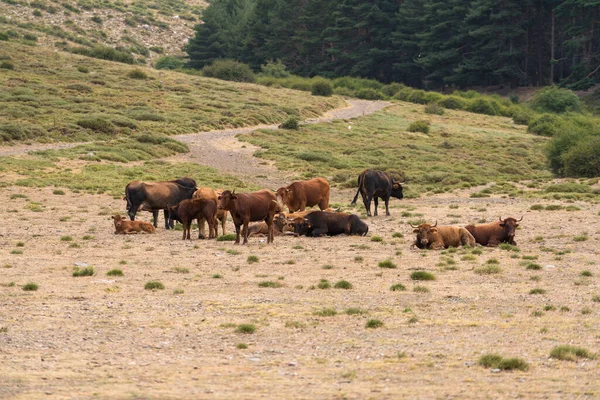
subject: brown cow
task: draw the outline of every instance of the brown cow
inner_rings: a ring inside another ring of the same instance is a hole
[[[196,182],[190,178],[182,178],[173,181],[151,182],[132,181],[125,187],[125,199],[127,202],[127,208],[128,214],[131,220],[135,220],[136,213],[140,210],[151,211],[154,217],[154,226],[157,227],[158,215],[159,210],[164,210],[165,220],[165,228],[169,229],[173,227],[172,222],[168,221],[167,210],[168,205],[178,204],[182,200],[191,198],[196,189]]]
[[[206,187],[201,187],[193,194],[192,198],[199,198],[208,199],[214,201],[215,205],[218,206],[218,196],[222,193],[221,189],[214,190],[210,188]],[[217,208],[215,218],[221,222],[222,230],[222,235],[226,235],[226,229],[227,211]],[[199,220],[199,230],[200,238],[205,238],[205,219],[203,218]],[[215,224],[215,237],[218,236],[218,224]]]
[[[515,231],[519,225],[518,222],[522,221],[523,217],[518,220],[514,218],[510,217],[503,220],[499,216],[499,220],[491,223],[475,225],[470,224],[465,227],[472,235],[478,244],[494,247],[504,242],[516,246],[516,242],[514,241]]]
[[[273,222],[274,236],[278,236],[284,234],[288,232],[293,234],[293,228],[288,225],[289,221],[287,219],[284,214],[280,213],[274,217]],[[268,234],[268,225],[264,221],[256,223],[249,225],[249,236],[263,236]]]
[[[183,240],[187,239],[191,239],[191,224],[194,219],[200,220],[204,219],[208,222],[209,228],[209,238],[212,238],[216,237],[215,230],[216,221],[214,217],[216,213],[217,205],[212,199],[203,199],[185,199],[175,206],[168,207],[169,218],[179,221],[183,224]],[[199,231],[199,239],[201,237]]]
[[[282,209],[284,204],[289,208],[290,213],[300,210],[304,211],[308,205],[309,208],[317,204],[322,211],[329,207],[330,186],[327,180],[323,178],[315,178],[310,180],[294,182],[286,187],[282,187],[277,190],[277,201]]]
[[[129,234],[138,233],[143,231],[149,233],[155,233],[155,227],[151,223],[142,221],[129,221],[124,217],[118,214],[111,217],[114,221],[115,229],[115,234]]]
[[[218,196],[219,204],[219,209],[230,211],[236,230],[236,239],[235,244],[240,244],[240,228],[243,224],[244,245],[248,243],[248,224],[252,221],[259,221],[263,220],[267,223],[268,229],[268,236],[267,243],[272,243],[274,235],[273,230],[273,219],[275,214],[281,210],[277,203],[275,194],[269,190],[264,189],[256,192],[235,194],[235,190],[232,192],[227,190]]]
[[[422,249],[431,249],[436,250],[450,247],[469,246],[473,247],[476,243],[472,235],[465,228],[452,226],[437,226],[437,222],[433,225],[424,223],[417,226],[409,225],[414,228],[413,232],[417,234],[416,240],[412,245]]]

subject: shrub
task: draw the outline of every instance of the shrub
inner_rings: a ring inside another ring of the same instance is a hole
[[[474,269],[474,272],[481,275],[486,275],[497,274],[501,272],[501,268],[497,265],[493,264],[495,265],[485,265]]]
[[[217,236],[216,241],[235,241],[236,239],[236,234],[227,234],[225,235]]]
[[[127,73],[127,76],[132,79],[135,79],[144,80],[148,78],[147,74],[143,71],[139,69],[135,69]]]
[[[115,128],[113,124],[109,121],[103,118],[99,117],[87,117],[76,122],[76,124],[83,128],[92,130],[98,132],[106,133],[111,134],[115,132]]]
[[[85,55],[85,56],[113,61],[130,64],[134,64],[135,61],[133,57],[130,53],[124,51],[120,51],[110,47],[98,45],[92,48],[84,47],[65,48],[68,51],[77,54]]]
[[[349,282],[345,280],[341,280],[337,282],[336,282],[334,286],[334,288],[339,289],[352,289],[353,287],[353,285]]]
[[[358,98],[368,100],[380,100],[385,98],[384,94],[379,91],[376,90],[371,88],[363,88],[365,89],[360,89],[355,92],[355,96]]]
[[[268,60],[265,64],[261,65],[261,71],[264,75],[273,77],[278,78],[285,78],[290,76],[290,73],[286,69],[286,67],[281,60],[277,59],[278,60]]]
[[[161,282],[157,281],[150,281],[146,283],[144,287],[145,290],[163,290],[165,287]]]
[[[443,107],[449,109],[453,109],[460,110],[464,109],[466,105],[466,101],[463,99],[459,97],[455,96],[446,96],[437,102],[437,103],[441,105]]]
[[[10,61],[2,61],[0,64],[0,69],[3,69],[14,70],[14,64]]]
[[[600,176],[600,137],[593,137],[586,140],[580,140],[577,144],[570,148],[567,152],[562,154],[563,168],[563,175],[575,177],[596,177]]]
[[[371,319],[369,320],[368,320],[365,326],[368,328],[373,329],[381,327],[384,325],[383,322],[377,319]]]
[[[5,32],[0,32],[0,41],[8,41],[9,39],[9,35]]]
[[[299,122],[297,118],[295,117],[290,117],[287,119],[281,124],[279,126],[280,129],[297,130],[299,129]]]
[[[428,114],[441,115],[443,115],[445,111],[443,107],[438,103],[430,103],[424,107],[424,112]]]
[[[504,370],[516,370],[527,371],[529,367],[528,363],[518,358],[503,358],[502,356],[495,354],[486,354],[479,359],[478,363],[486,368],[490,368]]]
[[[84,73],[89,73],[89,68],[85,66],[78,66],[77,69],[79,72]]]
[[[580,100],[576,94],[570,90],[566,89],[562,89],[555,86],[550,86],[539,91],[532,97],[531,104],[533,108],[541,112],[563,113],[569,111],[581,111],[581,104]]]
[[[117,269],[113,269],[107,272],[107,276],[122,276],[124,275],[122,271],[123,270]]]
[[[333,86],[331,82],[323,78],[318,78],[314,80],[311,86],[311,94],[317,96],[323,96],[327,97],[333,95]]]
[[[333,316],[337,315],[337,311],[335,309],[331,308],[323,308],[323,309],[315,311],[313,314],[319,316],[324,316],[322,317],[329,316]]]
[[[471,102],[467,105],[466,110],[475,113],[483,114],[488,115],[499,115],[499,105],[495,101],[482,98],[477,98]]]
[[[596,355],[592,353],[587,349],[570,345],[561,345],[555,347],[551,350],[550,357],[555,358],[560,360],[575,361],[581,358],[594,359],[596,358]]]
[[[533,120],[528,124],[528,132],[538,135],[543,136],[551,137],[556,135],[561,129],[561,122],[559,118],[553,115],[548,114],[544,114]]]
[[[93,276],[94,274],[94,268],[92,267],[88,267],[82,268],[76,267],[73,269],[72,276],[74,277]]]
[[[328,280],[324,279],[321,279],[318,285],[316,286],[320,289],[330,289],[331,287],[331,285]]]
[[[377,263],[380,268],[386,268],[393,269],[397,268],[396,264],[395,264],[389,259]]]
[[[282,287],[282,284],[278,282],[270,281],[261,281],[263,282],[259,282],[258,286],[261,287],[277,288]]]
[[[419,120],[411,123],[407,129],[410,132],[422,132],[426,134],[429,133],[430,125],[429,121]]]
[[[247,259],[247,263],[250,264],[259,262],[259,258],[257,256],[253,255],[249,255]]]
[[[543,289],[539,288],[535,288],[535,289],[530,290],[529,294],[544,294],[547,292]]]
[[[204,67],[202,70],[204,76],[225,80],[239,82],[255,82],[256,78],[254,73],[248,65],[231,59],[221,59],[215,61],[211,64]]]
[[[238,333],[249,334],[253,334],[256,330],[256,326],[252,324],[241,324],[237,326],[236,331]]]
[[[172,56],[163,56],[158,59],[154,65],[155,69],[164,70],[175,70],[184,67],[184,61],[176,57]]]
[[[410,276],[412,280],[424,281],[431,280],[436,280],[436,279],[435,275],[429,272],[425,271],[414,271]]]
[[[25,40],[32,41],[37,41],[38,37],[34,35],[29,33],[25,33],[23,37]]]
[[[390,287],[391,292],[392,291],[405,291],[406,289],[406,287],[402,284],[395,284]]]
[[[27,291],[37,291],[39,287],[36,283],[30,282],[26,284],[22,287],[22,290]]]

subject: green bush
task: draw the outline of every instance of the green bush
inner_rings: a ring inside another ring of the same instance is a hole
[[[413,90],[411,94],[409,95],[407,100],[412,103],[421,104],[428,104],[429,100],[429,98],[424,90],[422,90],[416,89],[418,90]]]
[[[581,140],[574,146],[570,148],[567,152],[562,155],[563,167],[563,173],[565,176],[580,177],[596,177],[600,176],[600,137],[594,137],[587,140]]]
[[[323,96],[327,97],[333,95],[333,86],[331,82],[323,78],[316,78],[312,84],[311,89],[311,94],[317,96]]]
[[[0,32],[0,41],[8,41],[9,39],[9,35],[5,32]]]
[[[426,134],[429,133],[430,125],[429,121],[419,120],[411,123],[407,129],[410,132],[422,132]]]
[[[0,69],[3,69],[14,70],[14,64],[10,61],[2,61],[0,64]]]
[[[172,56],[163,56],[158,59],[154,65],[155,69],[164,70],[175,70],[184,67],[184,61],[176,57]]]
[[[490,100],[482,98],[476,98],[467,105],[466,110],[475,113],[489,115],[498,115],[500,114],[499,110],[499,106],[494,100]]]
[[[534,119],[528,124],[528,132],[538,135],[543,136],[551,137],[556,135],[560,131],[561,127],[561,123],[560,118],[553,115],[548,114],[544,114]]]
[[[533,116],[531,111],[521,106],[513,106],[509,108],[508,107],[507,112],[508,116],[512,117],[514,123],[520,125],[528,125],[531,120]]]
[[[147,74],[143,71],[139,69],[135,69],[127,73],[127,76],[132,79],[144,80],[148,78]]]
[[[89,73],[89,68],[85,66],[78,66],[77,69],[79,72],[84,73]]]
[[[280,129],[297,130],[299,129],[299,122],[297,118],[295,117],[289,117],[288,119],[279,125]]]
[[[381,92],[374,89],[368,88],[363,88],[365,89],[360,89],[355,92],[355,96],[358,98],[368,100],[380,100],[385,98],[385,96]]]
[[[17,124],[0,124],[0,140],[3,141],[22,140],[31,139],[47,135],[47,131],[40,127],[32,125],[29,125],[23,122]]]
[[[90,57],[130,64],[134,64],[135,60],[131,54],[126,52],[117,50],[111,47],[98,45],[92,48],[82,47],[66,48],[66,50],[72,53],[77,54],[84,55]]]
[[[278,78],[285,78],[290,76],[290,73],[286,69],[286,67],[281,60],[268,60],[265,64],[261,65],[261,71],[264,75],[273,77]]]
[[[32,34],[28,33],[27,33],[22,37],[26,40],[31,41],[37,41],[38,37]]]
[[[109,121],[101,117],[86,117],[76,122],[76,124],[83,128],[92,130],[98,132],[106,133],[111,134],[115,132],[115,128],[113,124]]]
[[[383,87],[381,91],[386,95],[386,96],[391,97],[395,96],[400,90],[406,87],[406,86],[400,83],[394,82],[390,84]]]
[[[547,87],[537,92],[533,97],[531,101],[531,104],[533,108],[541,112],[563,113],[569,111],[581,111],[581,102],[577,95],[570,90],[566,89],[562,89],[555,86]]]
[[[225,80],[239,82],[255,82],[256,78],[254,73],[248,65],[231,59],[221,59],[215,61],[211,64],[204,67],[202,70],[204,76]]]
[[[455,96],[445,96],[437,102],[444,108],[451,109],[460,110],[464,109],[466,105],[466,101],[463,99],[459,97]]]
[[[445,111],[443,107],[438,103],[431,103],[427,105],[426,105],[424,109],[424,112],[428,114],[441,115],[443,115]]]

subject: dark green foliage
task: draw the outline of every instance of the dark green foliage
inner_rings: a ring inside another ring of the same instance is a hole
[[[420,120],[419,121],[415,121],[411,123],[407,129],[410,132],[416,132],[429,133],[430,125],[429,121]]]
[[[80,127],[98,132],[104,133],[111,134],[115,132],[115,128],[113,124],[105,118],[99,117],[87,117],[83,118],[76,122]]]
[[[14,70],[14,64],[10,61],[2,61],[0,64],[0,69],[3,69]]]
[[[204,76],[216,78],[224,80],[239,82],[255,82],[255,76],[249,65],[230,59],[215,60],[212,64],[206,66],[202,69]]]
[[[504,370],[516,370],[527,371],[529,367],[528,363],[518,358],[503,358],[502,356],[495,354],[487,354],[479,358],[478,364],[488,368]]]
[[[236,331],[238,333],[247,334],[251,334],[255,333],[256,329],[256,326],[253,324],[241,324],[237,326]]]
[[[581,111],[581,103],[577,95],[570,90],[566,89],[562,89],[555,86],[551,86],[538,91],[531,100],[532,107],[541,112],[563,113],[569,111]]]
[[[445,108],[450,109],[463,110],[466,106],[466,101],[463,99],[459,97],[455,96],[445,96],[444,98],[438,101],[438,105],[439,104]]]
[[[395,284],[390,287],[391,292],[392,291],[406,291],[406,287],[402,284]]]
[[[129,64],[133,64],[135,61],[131,54],[123,51],[120,51],[110,47],[99,45],[92,48],[83,47],[79,47],[67,48],[66,50],[76,54],[84,55],[90,57],[125,63]]]
[[[33,139],[37,137],[41,137],[47,135],[47,132],[41,128],[37,126],[30,125],[26,123],[14,124],[4,124],[0,123],[0,140],[5,141]]]
[[[299,122],[297,118],[295,117],[290,117],[285,121],[281,124],[279,126],[280,129],[299,130]]]
[[[23,35],[23,39],[27,40],[28,41],[33,41],[33,42],[37,41],[38,37],[34,35],[29,33],[27,33]]]
[[[431,103],[427,105],[426,105],[424,109],[424,112],[428,114],[443,115],[445,111],[443,107],[438,103]]]
[[[588,350],[584,348],[570,345],[562,345],[554,347],[551,351],[550,357],[555,358],[560,360],[575,361],[582,358],[591,359],[595,359],[596,355],[592,353]]]
[[[368,320],[365,326],[367,328],[373,329],[381,327],[385,324],[383,322],[377,319],[371,319],[369,320]]]
[[[361,99],[370,100],[380,100],[386,97],[381,93],[381,92],[374,89],[368,88],[364,88],[366,89],[360,89],[355,92],[355,96]]]
[[[436,279],[435,275],[426,271],[415,271],[410,275],[411,279],[421,281],[432,280],[436,280]]]
[[[182,68],[184,66],[184,62],[179,58],[172,56],[164,56],[159,58],[156,62],[154,66],[157,69],[161,69],[174,70]]]
[[[135,69],[129,72],[128,72],[127,76],[132,79],[138,79],[143,80],[148,78],[147,74],[143,71],[139,69]]]
[[[235,241],[236,237],[236,235],[234,234],[225,234],[227,235],[222,235],[217,237],[216,240],[217,241]]]
[[[333,88],[332,84],[328,80],[322,79],[316,79],[313,83],[311,89],[311,94],[318,96],[331,96],[333,93]]]
[[[94,276],[94,268],[92,267],[87,267],[83,268],[75,267],[72,273],[72,276],[75,277]]]
[[[467,105],[466,110],[472,112],[481,114],[492,115],[499,115],[499,107],[496,102],[481,98],[477,98],[471,102]]]
[[[22,290],[27,291],[37,291],[39,287],[36,283],[30,282],[26,284],[22,287]]]
[[[580,177],[596,177],[600,176],[600,136],[591,138],[588,140],[579,140],[577,144],[570,148],[567,152],[562,154],[563,168],[563,173],[565,176]]]
[[[553,115],[548,114],[544,114],[532,120],[528,125],[528,132],[536,134],[542,136],[546,136],[551,137],[558,133],[561,128],[560,123],[560,119]]]
[[[287,70],[285,66],[280,59],[274,60],[268,60],[265,64],[261,65],[261,71],[264,75],[273,77],[278,78],[285,78],[291,75]]]
[[[5,32],[0,32],[0,41],[8,41],[9,39],[9,35]]]
[[[117,269],[112,269],[107,272],[107,276],[122,276],[124,275],[122,271],[123,270]]]
[[[349,282],[345,280],[341,280],[337,282],[336,282],[334,286],[334,288],[339,289],[352,289],[353,285]]]
[[[158,281],[150,281],[146,283],[144,287],[145,290],[162,290],[165,288],[164,284]]]

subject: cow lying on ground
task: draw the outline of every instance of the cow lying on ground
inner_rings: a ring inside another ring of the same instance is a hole
[[[273,230],[274,236],[279,236],[286,233],[293,233],[293,228],[288,225],[289,223],[287,218],[283,214],[279,214],[273,218]],[[249,229],[248,236],[261,236],[268,235],[268,228],[267,223],[263,221],[249,225]]]
[[[361,194],[368,216],[371,216],[370,206],[373,199],[374,203],[374,216],[378,215],[377,206],[378,208],[378,197],[384,201],[386,209],[386,216],[390,215],[388,207],[390,197],[394,197],[399,199],[403,199],[403,189],[400,182],[395,181],[388,173],[382,171],[372,170],[365,170],[358,176],[358,187],[357,192],[351,204],[356,204],[359,193]]]
[[[316,211],[307,215],[303,218],[295,218],[290,224],[294,229],[294,233],[298,235],[303,235],[316,237],[326,235],[330,236],[342,234],[353,235],[359,235],[363,236],[367,234],[369,226],[356,215],[344,213],[335,213]]]
[[[308,207],[318,205],[321,211],[329,207],[330,186],[327,180],[323,178],[315,178],[310,180],[294,182],[288,186],[279,188],[276,193],[277,197],[277,201],[282,209],[284,204],[288,207],[290,213],[297,211],[303,211]]]
[[[222,191],[221,189],[215,190],[205,187],[200,188],[193,194],[192,198],[199,198],[214,201],[215,205],[216,213],[214,217],[221,222],[222,230],[222,235],[226,235],[226,229],[227,211],[218,208],[218,196]],[[199,238],[205,238],[205,221],[206,221],[203,217],[199,222]],[[215,223],[215,237],[218,236],[218,223]]]
[[[136,213],[140,210],[153,212],[154,226],[157,227],[158,217],[159,210],[164,210],[165,222],[165,228],[169,229],[174,226],[168,219],[167,205],[177,204],[182,200],[191,198],[196,189],[196,182],[190,178],[183,178],[172,181],[156,182],[149,182],[133,181],[128,184],[125,189],[125,199],[127,202],[127,208],[128,214],[131,220],[135,220]]]
[[[124,217],[118,214],[111,217],[114,221],[115,229],[115,234],[127,234],[138,233],[143,231],[149,233],[155,233],[155,227],[151,223],[143,221],[129,221]]]
[[[274,238],[273,225],[273,216],[281,210],[277,203],[275,194],[268,190],[264,189],[256,192],[235,194],[235,190],[232,192],[227,190],[218,196],[218,208],[230,212],[236,229],[236,237],[235,244],[240,244],[240,227],[243,227],[243,232],[244,239],[243,244],[247,244],[248,240],[248,228],[249,222],[256,221],[265,221],[268,228],[268,236],[267,243],[272,243]]]
[[[434,225],[426,224],[426,223],[416,226],[410,225],[414,228],[413,232],[417,234],[416,239],[413,245],[421,249],[431,249],[436,250],[450,247],[469,246],[473,247],[476,243],[474,238],[465,228],[452,226],[437,226],[437,220]]]
[[[213,238],[216,237],[216,221],[214,217],[216,213],[217,205],[212,199],[187,199],[174,206],[168,207],[169,219],[176,220],[183,224],[183,240],[187,239],[191,239],[191,224],[194,219],[198,219],[198,225],[200,225],[200,220],[206,220],[209,226],[209,238]],[[202,238],[200,230],[199,231],[199,239]]]
[[[518,220],[514,218],[510,217],[503,220],[499,216],[499,220],[491,223],[475,225],[468,225],[465,227],[472,235],[477,243],[486,246],[497,246],[501,243],[507,243],[516,246],[514,239],[516,229],[519,225],[518,222],[522,221],[523,217]]]

